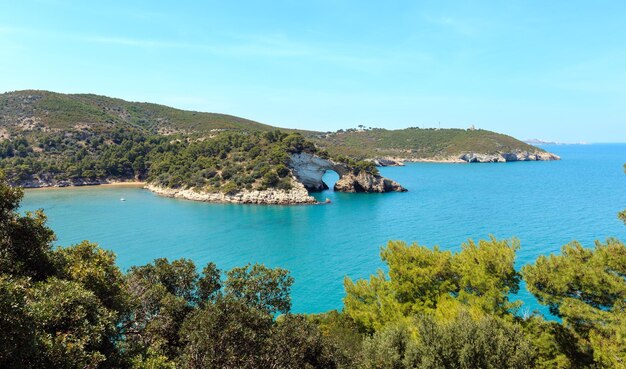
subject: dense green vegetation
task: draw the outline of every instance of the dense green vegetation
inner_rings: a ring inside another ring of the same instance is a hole
[[[189,187],[212,192],[231,192],[243,189],[256,189],[275,188],[288,190],[292,187],[291,171],[288,166],[290,154],[304,151],[324,156],[324,152],[316,149],[314,145],[296,133],[288,134],[278,131],[248,133],[238,132],[219,132],[212,137],[148,135],[138,129],[117,129],[95,133],[89,130],[68,132],[41,132],[17,139],[0,141],[0,169],[4,170],[10,182],[17,184],[27,184],[31,182],[57,183],[64,181],[69,184],[110,180],[145,180],[171,188]],[[346,159],[358,170],[363,168],[375,172],[369,163],[357,163]]]
[[[389,268],[387,273],[380,271],[368,280],[353,282],[347,279],[344,312],[359,326],[361,331],[370,333],[374,352],[385,352],[379,356],[373,354],[373,360],[390,363],[371,367],[390,368],[623,368],[626,362],[626,245],[611,238],[605,243],[597,243],[594,249],[583,248],[575,242],[562,248],[562,254],[539,258],[534,264],[524,266],[520,274],[514,268],[516,243],[492,239],[463,245],[460,252],[454,253],[391,241],[380,253]],[[516,313],[520,303],[509,301],[509,293],[518,290],[521,277],[525,280],[529,290],[563,322],[547,321],[537,314],[521,317]]]
[[[152,144],[199,138],[207,139],[221,132],[260,133],[273,131],[277,128],[249,120],[221,114],[186,111],[155,104],[132,102],[90,94],[62,94],[44,91],[27,90],[0,94],[0,163],[13,151],[22,156],[36,153],[54,154],[57,158],[53,168],[74,178],[86,167],[87,175],[96,177],[107,175],[113,178],[142,174],[146,160],[145,146],[137,145],[147,140]],[[328,133],[279,128],[286,133],[300,133],[318,147],[329,152],[332,157],[350,157],[353,161],[387,156],[405,158],[421,158],[444,157],[469,152],[488,154],[499,152],[522,151],[543,151],[508,136],[484,130],[446,129],[427,129],[411,128],[399,130],[371,129],[351,129]],[[100,155],[108,155],[112,162],[95,163],[91,170],[82,163],[76,164],[85,157],[85,152],[90,153],[96,151]],[[39,173],[27,170],[42,170],[35,163],[4,163],[8,176],[12,178],[11,166],[19,165],[23,176]],[[143,160],[135,163],[132,157],[117,154],[127,152],[130,145]],[[54,145],[54,151],[49,151],[50,145]],[[64,158],[59,160],[60,153]]]
[[[54,233],[46,226],[43,212],[21,214],[17,211],[23,193],[0,178],[0,367],[7,368],[368,368],[499,368],[624,368],[626,364],[626,246],[613,238],[587,249],[575,242],[563,247],[561,255],[542,256],[519,271],[515,269],[516,241],[487,240],[465,243],[457,253],[393,241],[381,250],[381,257],[388,266],[367,280],[345,281],[346,291],[343,310],[308,316],[291,314],[290,289],[294,281],[286,270],[251,264],[223,272],[210,262],[200,272],[192,261],[159,259],[124,273],[116,266],[114,254],[86,241],[69,247],[53,247]],[[524,279],[528,288],[560,321],[545,320],[540,314],[519,315],[520,302],[510,300]]]
[[[187,112],[153,104],[135,103],[93,95],[66,95],[40,91],[24,91],[0,95],[0,170],[4,171],[10,183],[23,186],[70,185],[94,184],[109,181],[141,180],[172,188],[194,188],[200,191],[232,193],[242,190],[275,188],[285,190],[292,188],[292,172],[288,166],[290,153],[308,152],[327,158],[327,152],[318,148],[298,132],[277,130],[272,127],[234,117],[216,114]],[[378,174],[373,164],[338,155],[334,159],[348,164],[356,172],[363,171]]]
[[[276,128],[260,123],[229,115],[181,110],[157,104],[132,102],[90,94],[65,94],[36,90],[26,90],[0,94],[0,126],[7,126],[11,124],[32,125],[32,128],[43,128],[68,130],[80,127],[88,127],[96,129],[105,129],[113,126],[126,128],[131,127],[141,128],[156,133],[162,130],[169,132],[213,132],[217,130],[270,131]],[[30,122],[24,121],[23,117],[28,117]]]
[[[346,155],[354,158],[393,157],[413,159],[443,157],[443,158],[468,152],[491,154],[506,152],[524,151],[535,152],[544,150],[527,144],[509,136],[485,130],[463,129],[432,129],[410,128],[397,130],[375,129],[368,129],[340,131],[323,135],[307,135],[319,146],[327,150],[334,155]]]

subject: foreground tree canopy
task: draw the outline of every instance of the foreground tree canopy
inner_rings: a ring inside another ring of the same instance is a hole
[[[343,310],[314,315],[291,315],[290,289],[294,281],[286,270],[255,264],[223,271],[211,262],[199,270],[191,260],[156,259],[147,265],[133,267],[125,274],[117,267],[114,254],[86,241],[69,247],[53,247],[54,233],[47,227],[44,213],[18,213],[22,193],[0,178],[0,368],[364,368],[499,368],[625,368],[626,362],[626,246],[613,238],[588,249],[575,242],[565,246],[560,255],[543,256],[517,271],[514,264],[519,242],[490,239],[477,242],[468,241],[456,252],[393,241],[381,250],[381,258],[387,265],[386,272],[381,270],[367,280],[345,280],[346,295]],[[519,302],[510,300],[522,282],[560,321],[546,320],[539,313],[520,317]]]

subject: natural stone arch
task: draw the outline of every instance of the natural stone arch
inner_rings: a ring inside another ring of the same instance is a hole
[[[328,171],[335,171],[339,176],[341,178],[350,173],[349,167],[342,163],[336,163],[326,159],[304,152],[291,155],[290,166],[295,177],[304,185],[306,189],[312,192],[318,192],[329,188],[323,181],[324,174]]]
[[[335,183],[334,190],[344,192],[374,192],[407,191],[401,185],[389,179],[362,171],[357,173],[345,163],[340,163],[318,157],[309,153],[304,152],[291,155],[290,164],[293,174],[299,182],[303,184],[306,189],[311,192],[318,192],[329,188],[323,181],[323,177],[326,171],[335,171],[339,176],[339,180]]]

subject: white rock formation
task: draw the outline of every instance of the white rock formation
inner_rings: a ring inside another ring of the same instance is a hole
[[[324,159],[308,153],[302,153],[298,154],[292,154],[291,158],[290,167],[296,179],[302,183],[309,191],[319,191],[329,188],[322,180],[324,173],[328,170],[334,170],[340,177],[334,187],[334,191],[347,192],[400,192],[407,191],[402,186],[391,180],[378,175],[362,172],[355,175],[346,164],[339,163]]]
[[[293,181],[293,187],[290,191],[271,189],[261,191],[257,190],[243,190],[233,194],[226,194],[219,192],[209,192],[197,191],[193,189],[175,189],[149,184],[145,187],[153,192],[163,196],[175,198],[180,198],[197,201],[224,203],[249,204],[264,204],[281,205],[304,204],[314,204],[318,203],[316,199],[309,195],[305,187],[300,183]]]
[[[560,160],[560,157],[554,154],[547,152],[536,152],[521,151],[517,152],[510,152],[494,154],[482,154],[470,153],[462,154],[459,158],[460,160],[471,163],[476,162],[484,163],[487,162],[502,162],[525,161],[539,161]]]
[[[326,171],[331,170],[336,172],[340,177],[347,174],[349,171],[345,164],[337,163],[319,157],[308,153],[303,152],[298,154],[291,154],[290,167],[296,179],[304,185],[309,191],[321,191],[329,188],[323,181],[322,178]]]

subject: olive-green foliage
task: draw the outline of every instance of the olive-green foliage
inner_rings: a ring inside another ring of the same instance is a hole
[[[357,160],[353,158],[339,154],[340,155],[333,156],[335,160],[346,164],[352,169],[352,173],[356,175],[363,172],[375,175],[379,175],[379,171],[375,164],[371,161],[363,160]]]
[[[351,363],[339,347],[336,338],[324,335],[317,325],[302,315],[284,315],[279,318],[271,333],[271,342],[268,346],[270,351],[270,367],[287,368],[301,368],[305,369],[324,368],[350,367]]]
[[[162,150],[152,150],[148,158],[150,165],[147,177],[149,181],[169,187],[195,187],[200,189],[217,190],[230,194],[242,189],[258,189],[279,187],[283,183],[283,189],[290,186],[291,179],[287,177],[290,171],[287,167],[291,150],[304,149],[314,151],[314,147],[292,147],[294,141],[303,140],[298,134],[287,135],[278,131],[271,131],[264,133],[254,133],[250,134],[225,132],[208,139],[186,140],[170,144]]]
[[[365,339],[363,343],[362,355],[360,365],[361,369],[396,369],[411,368],[413,363],[410,362],[409,352],[414,351],[417,343],[414,332],[404,323],[391,323],[377,331],[372,336]]]
[[[131,364],[132,369],[176,369],[177,367],[176,363],[171,361],[164,355],[160,354],[149,348],[145,354],[139,354],[135,355],[132,359]]]
[[[166,137],[146,135],[143,131],[132,128],[114,128],[103,130],[71,130],[63,132],[32,131],[22,132],[14,139],[0,141],[0,169],[5,171],[9,181],[20,184],[35,180],[47,182],[67,181],[68,183],[93,182],[108,179],[141,179],[146,177],[149,164],[147,157],[149,152],[154,149],[165,150],[169,144]]]
[[[52,277],[44,281],[33,284],[29,292],[31,300],[28,304],[28,315],[34,320],[38,351],[44,354],[35,358],[35,364],[41,365],[46,368],[72,368],[99,367],[107,358],[106,354],[109,349],[110,340],[115,336],[116,330],[114,312],[106,308],[94,293],[77,282],[59,279]]]
[[[466,314],[461,314],[449,321],[439,322],[429,316],[419,316],[406,323],[392,323],[364,341],[361,368],[366,369],[395,369],[414,368],[433,369],[466,368],[502,369],[509,368],[530,368],[534,366],[535,353],[530,341],[526,339],[520,325],[491,316],[475,319]]]
[[[521,368],[533,368],[535,353],[530,343],[525,337],[520,325],[492,316],[486,316],[475,320],[467,314],[462,314],[452,321],[441,323],[429,317],[422,317],[418,323],[418,332],[419,342],[414,351],[408,353],[409,360],[415,363],[413,367],[422,368],[442,369],[449,368],[483,368],[488,369]]]
[[[317,326],[326,339],[330,340],[331,344],[335,347],[335,356],[339,367],[344,368],[352,368],[356,366],[360,358],[364,336],[359,330],[359,326],[345,313],[334,310],[325,313],[308,315],[308,319]]]
[[[22,196],[22,190],[8,187],[0,170],[0,273],[10,275],[29,277],[35,280],[42,280],[52,273],[53,267],[49,254],[54,236],[52,231],[45,226],[46,217],[42,212],[28,213],[24,216],[19,215],[16,211]]]
[[[292,189],[290,170],[287,166],[290,154],[305,151],[312,153],[316,150],[313,144],[297,133],[287,134],[277,131],[248,133],[238,132],[220,132],[210,137],[179,135],[169,137],[149,134],[133,127],[124,129],[111,129],[99,131],[87,130],[72,130],[64,132],[39,132],[21,133],[19,138],[0,141],[0,168],[7,173],[9,181],[15,184],[27,184],[33,181],[73,184],[92,183],[109,180],[147,180],[156,184],[173,188],[193,188],[232,194],[242,189],[258,189],[275,188],[286,190]]]
[[[206,305],[191,316],[185,323],[181,332],[181,336],[185,343],[180,362],[182,368],[261,368],[267,360],[266,344],[269,339],[270,331],[273,323],[272,316],[265,311],[253,308],[247,305],[243,301],[227,297],[219,297],[215,303]]]
[[[335,346],[322,334],[316,325],[311,323],[304,316],[284,315],[275,321],[266,310],[256,308],[233,296],[224,295],[217,298],[214,303],[206,305],[186,321],[181,333],[186,344],[178,363],[181,368],[323,368],[337,368],[337,355]]]
[[[214,263],[210,262],[204,268],[202,272],[202,277],[198,280],[197,285],[197,298],[199,303],[210,301],[216,297],[222,287],[221,276],[221,272]]]
[[[593,350],[587,345],[583,345],[579,344],[579,339],[573,331],[559,322],[553,321],[548,321],[542,316],[535,314],[521,320],[525,332],[535,351],[535,366],[538,368],[554,369],[593,368],[595,364],[593,358]]]
[[[525,265],[522,270],[529,289],[538,299],[540,303],[547,305],[552,313],[562,318],[564,326],[572,330],[580,339],[580,346],[588,345],[593,349],[595,362],[604,367],[622,367],[626,365],[626,246],[617,240],[609,238],[606,243],[596,242],[594,249],[585,248],[577,242],[573,242],[563,247],[561,255],[540,256],[533,265]]]
[[[115,263],[116,258],[114,253],[100,248],[95,244],[85,241],[74,246],[66,248],[60,248],[53,253],[57,270],[56,273],[61,278],[81,283],[84,287],[93,292],[99,299],[106,308],[116,311],[123,311],[127,303],[127,297],[123,288],[123,275]]]
[[[234,129],[250,131],[267,131],[275,128],[249,120],[229,115],[180,110],[157,104],[130,102],[124,100],[89,94],[63,94],[38,90],[26,90],[0,94],[0,116],[15,118],[27,116],[32,117],[51,128],[68,130],[76,125],[88,125],[95,128],[106,128],[114,125],[118,126],[139,127],[155,132],[165,128],[173,130],[211,132],[215,130]]]
[[[289,312],[291,307],[290,289],[294,281],[293,277],[289,276],[289,271],[280,268],[272,269],[268,268],[263,265],[256,264],[232,269],[226,273],[228,278],[225,283],[225,293],[231,295],[247,304],[270,314],[280,313],[284,314]]]
[[[399,321],[416,313],[437,313],[445,316],[454,314],[465,306],[481,314],[509,315],[519,304],[509,302],[509,294],[517,292],[519,285],[519,276],[514,267],[515,253],[519,246],[517,241],[499,241],[492,237],[477,244],[472,241],[462,245],[462,250],[457,253],[442,251],[437,247],[431,249],[415,244],[408,246],[403,242],[391,241],[381,251],[381,258],[388,266],[388,274],[381,271],[370,277],[369,281],[360,280],[355,283],[349,279],[345,280],[346,296],[344,300],[345,312],[357,322],[367,331],[375,331],[390,322]]]
[[[36,332],[33,320],[27,311],[27,302],[29,282],[25,279],[19,279],[3,274],[0,277],[0,367],[7,368],[15,368],[24,367],[31,357],[36,353],[35,336]]]
[[[166,259],[161,258],[144,266],[132,267],[126,276],[126,290],[130,297],[129,313],[123,323],[123,331],[127,338],[124,343],[126,350],[140,354],[144,354],[143,350],[148,347],[154,353],[171,357],[177,354],[181,346],[178,335],[179,330],[184,320],[193,309],[195,301],[195,293],[198,276],[194,263],[188,260],[182,259],[170,262]]]
[[[54,238],[52,231],[46,227],[43,213],[21,215],[17,211],[22,194],[20,190],[9,187],[5,181],[0,178],[0,215],[0,283],[0,306],[2,319],[2,341],[0,346],[9,348],[0,357],[0,367],[25,368],[74,368],[113,367],[119,363],[114,344],[117,334],[116,324],[124,299],[121,292],[121,275],[110,253],[104,252],[87,243],[60,250],[53,249],[50,244]],[[19,349],[11,350],[12,346],[19,345]]]

